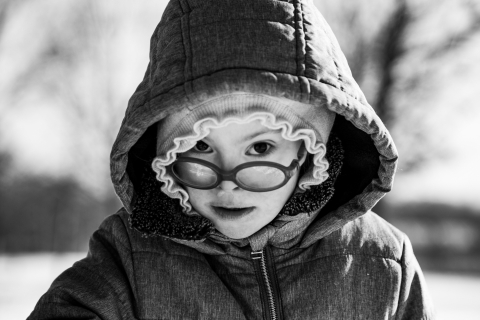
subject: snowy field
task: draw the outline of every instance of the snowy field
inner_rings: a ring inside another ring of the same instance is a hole
[[[48,288],[53,279],[77,260],[83,258],[85,254],[72,253],[59,255],[53,254],[40,254],[5,256],[0,255],[0,319],[7,320],[25,319],[33,309],[38,299]],[[449,275],[434,273],[427,273],[426,278],[437,310],[438,320],[453,320],[457,319],[468,320],[480,320],[480,277]]]

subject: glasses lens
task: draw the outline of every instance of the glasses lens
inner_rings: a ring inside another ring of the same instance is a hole
[[[176,162],[173,166],[173,171],[177,178],[184,182],[189,184],[193,186],[202,187],[207,187],[214,184],[217,180],[217,176],[215,172],[209,168],[200,164],[195,163],[183,162]]]
[[[249,167],[241,170],[237,173],[236,177],[238,181],[246,186],[253,188],[260,189],[258,190],[265,189],[275,187],[283,183],[285,179],[285,174],[280,170],[276,168],[267,166],[256,166],[252,167]]]

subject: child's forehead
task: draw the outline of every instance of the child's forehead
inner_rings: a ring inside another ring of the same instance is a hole
[[[263,125],[259,120],[249,122],[245,123],[231,122],[223,126],[209,129],[209,134],[205,138],[213,141],[218,140],[234,140],[237,142],[241,142],[248,141],[261,136],[265,135],[272,136],[276,136],[276,138],[283,139],[281,129],[273,129]]]

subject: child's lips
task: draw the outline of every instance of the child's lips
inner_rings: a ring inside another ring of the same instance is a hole
[[[237,219],[245,216],[249,214],[255,210],[255,207],[228,207],[216,206],[212,206],[212,207],[216,214],[225,219],[231,220],[233,219]]]

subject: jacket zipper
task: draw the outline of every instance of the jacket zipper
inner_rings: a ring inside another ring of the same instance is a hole
[[[271,276],[268,271],[267,264],[267,259],[265,254],[266,249],[261,250],[263,251],[251,252],[251,257],[254,262],[257,272],[261,274],[261,276],[263,291],[266,295],[267,304],[264,303],[264,309],[266,312],[267,319],[275,320],[279,319],[278,312],[278,302],[275,298],[276,296],[274,291],[275,289],[273,282],[271,280]]]

